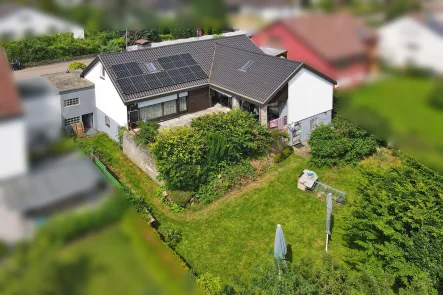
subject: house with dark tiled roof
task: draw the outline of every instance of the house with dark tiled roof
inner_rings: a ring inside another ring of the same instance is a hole
[[[189,42],[119,53],[100,54],[80,75],[95,84],[96,114],[96,128],[117,140],[120,127],[135,128],[135,123],[140,120],[165,121],[191,113],[199,112],[220,104],[230,108],[240,108],[254,114],[262,124],[283,129],[286,125],[291,132],[293,143],[302,142],[308,139],[312,129],[321,123],[327,124],[331,120],[334,80],[305,63],[284,59],[266,54],[245,35],[236,36]]]

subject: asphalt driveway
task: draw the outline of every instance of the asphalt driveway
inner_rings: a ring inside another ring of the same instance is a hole
[[[18,71],[14,71],[14,77],[17,79],[27,78],[53,73],[62,72],[66,71],[70,63],[74,62],[72,61],[66,61],[68,62],[64,62],[52,64],[33,67],[23,69]],[[87,65],[94,59],[92,58],[86,58],[88,59],[83,59],[77,60]]]

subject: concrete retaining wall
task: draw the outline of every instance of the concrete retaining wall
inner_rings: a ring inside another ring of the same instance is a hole
[[[123,135],[123,143],[122,141],[123,149],[123,153],[135,164],[143,171],[151,177],[155,181],[160,184],[161,183],[157,180],[158,172],[152,156],[146,149],[147,148],[142,147],[135,142],[134,137],[134,133],[131,131],[126,131]]]

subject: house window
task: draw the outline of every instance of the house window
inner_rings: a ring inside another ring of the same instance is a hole
[[[64,119],[64,125],[67,126],[72,124],[79,123],[80,121],[80,117],[78,116],[79,117],[75,117]]]
[[[103,65],[101,65],[100,68],[100,77],[104,79],[105,77],[105,69]]]
[[[72,106],[74,105],[78,105],[79,103],[79,98],[70,98],[72,99],[67,99],[63,101],[64,105],[64,107]]]
[[[312,118],[310,121],[310,129],[311,131],[315,129],[315,128],[319,126],[319,121],[317,117],[316,118]]]
[[[108,127],[110,127],[110,118],[107,116],[105,116],[105,125]]]
[[[179,110],[180,112],[187,111],[187,96],[183,96],[185,97],[180,97],[179,100]]]
[[[150,120],[157,119],[162,117],[169,116],[179,113],[187,111],[187,96],[184,96],[177,99],[172,100],[140,108],[139,111],[140,116],[140,120]]]

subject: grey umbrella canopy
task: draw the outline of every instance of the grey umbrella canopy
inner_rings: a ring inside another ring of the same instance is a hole
[[[277,259],[285,259],[285,256],[287,252],[287,248],[285,240],[284,235],[282,228],[280,224],[277,225],[277,226],[274,244],[274,258]]]

